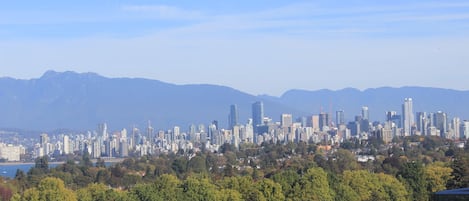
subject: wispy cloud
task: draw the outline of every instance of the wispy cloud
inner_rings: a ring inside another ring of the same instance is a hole
[[[193,10],[188,10],[173,6],[163,5],[124,5],[121,10],[139,13],[163,19],[187,20],[191,20],[200,19],[204,17],[204,16],[201,12]]]

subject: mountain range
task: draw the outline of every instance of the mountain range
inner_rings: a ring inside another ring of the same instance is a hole
[[[291,113],[295,117],[305,116],[322,112],[331,113],[333,117],[336,110],[344,110],[348,120],[359,114],[362,106],[369,106],[371,119],[383,120],[385,111],[394,110],[401,114],[401,106],[404,99],[408,97],[413,98],[414,112],[420,111],[435,112],[440,110],[446,112],[451,116],[457,116],[463,119],[469,116],[469,91],[462,91],[436,88],[414,87],[391,88],[387,87],[366,90],[362,91],[350,88],[335,91],[329,90],[308,91],[304,90],[289,90],[279,97],[263,95],[255,96],[229,87],[205,84],[189,85],[177,85],[154,80],[135,78],[107,78],[94,73],[59,72],[48,71],[41,78],[24,80],[5,77],[0,79],[0,128],[16,128],[47,131],[62,128],[76,130],[94,130],[98,124],[106,122],[111,130],[116,130],[133,126],[145,128],[149,120],[156,129],[169,129],[176,125],[181,126],[184,130],[191,124],[206,124],[215,120],[219,121],[221,127],[226,127],[230,105],[237,104],[241,123],[246,122],[251,115],[251,104],[257,101],[263,101],[265,114],[277,122],[281,113]]]

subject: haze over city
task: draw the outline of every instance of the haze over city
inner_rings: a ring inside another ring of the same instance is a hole
[[[361,89],[381,87],[420,86],[469,90],[467,48],[469,44],[469,3],[465,1],[406,1],[378,2],[368,1],[349,1],[337,3],[328,1],[238,1],[229,3],[216,1],[100,1],[75,2],[53,1],[3,2],[0,8],[0,66],[1,76],[25,79],[40,77],[46,70],[89,72],[94,72],[111,77],[142,77],[180,84],[206,83],[229,86],[255,95],[259,94],[280,95],[290,89],[338,89],[352,87]]]

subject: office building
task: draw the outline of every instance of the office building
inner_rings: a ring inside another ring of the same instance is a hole
[[[440,137],[445,138],[446,136],[446,132],[448,131],[447,126],[447,114],[441,111],[436,112],[438,113],[434,113],[434,117],[433,120],[436,128],[440,130]]]
[[[229,124],[229,128],[230,130],[233,129],[234,126],[238,125],[239,121],[239,117],[237,105],[235,104],[234,104],[230,106],[230,112],[228,120]]]
[[[405,98],[404,103],[402,106],[402,113],[403,131],[403,135],[406,136],[410,136],[412,133],[412,126],[414,125],[413,108],[413,103],[411,98]]]
[[[453,117],[452,124],[452,128],[454,139],[459,139],[460,137],[460,131],[459,127],[460,129],[461,122],[460,118],[456,117],[454,119]]]
[[[324,131],[325,127],[328,127],[329,125],[329,115],[326,113],[321,112],[319,115],[319,127],[320,131]]]
[[[107,125],[106,123],[101,123],[103,124],[99,124],[97,129],[98,137],[103,137],[101,138],[106,139],[110,136],[108,136]]]
[[[263,102],[259,101],[252,104],[252,115],[254,132],[255,132],[257,135],[258,131],[257,127],[263,124],[264,115],[264,111]]]
[[[460,137],[459,135],[460,140],[465,140],[469,139],[469,120],[464,120],[460,125]]]
[[[338,110],[340,111],[336,111],[336,126],[342,125],[345,124],[345,115],[343,110]]]
[[[417,129],[421,134],[422,135],[427,135],[427,127],[428,123],[427,116],[426,112],[417,112],[416,115],[416,123]]]
[[[369,108],[367,106],[363,106],[361,112],[363,121],[364,120],[370,120],[369,117]]]
[[[292,114],[282,114],[281,117],[281,127],[285,128],[287,127],[291,127],[293,123],[293,121]]]
[[[68,135],[64,135],[63,138],[63,154],[67,155],[68,154],[72,153],[71,147],[70,144],[70,140]]]

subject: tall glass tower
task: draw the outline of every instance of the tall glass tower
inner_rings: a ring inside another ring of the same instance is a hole
[[[403,119],[402,117],[403,125],[403,129],[404,127],[403,134],[405,136],[410,136],[412,131],[411,130],[414,123],[413,106],[412,99],[410,98],[405,98],[404,103],[402,106],[403,114]]]
[[[370,120],[369,117],[369,108],[367,106],[363,106],[362,109],[362,119],[365,120]]]
[[[338,110],[340,111],[336,111],[336,126],[343,124],[345,124],[345,118],[344,111],[342,110]]]
[[[257,133],[257,128],[258,126],[263,124],[264,112],[263,102],[261,101],[259,101],[252,104],[252,116],[253,122],[254,132]]]
[[[229,129],[233,129],[234,126],[238,125],[239,119],[238,109],[236,104],[234,104],[230,106],[230,112],[228,120],[229,124]]]

